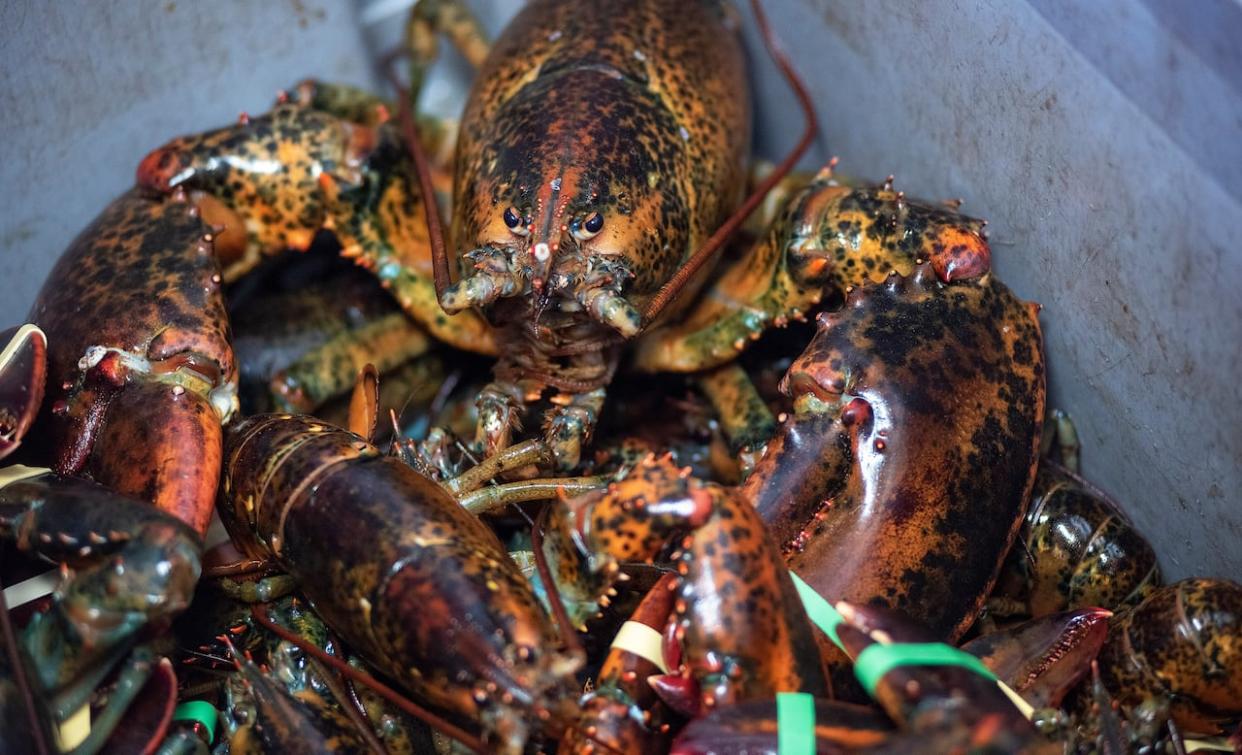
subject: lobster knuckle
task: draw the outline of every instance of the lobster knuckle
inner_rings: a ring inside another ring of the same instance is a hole
[[[192,525],[205,532],[218,472],[208,469],[219,453],[219,423],[234,409],[237,377],[221,290],[219,267],[212,253],[211,229],[182,203],[150,199],[133,190],[117,199],[73,242],[54,267],[32,308],[31,317],[48,335],[48,403],[39,426],[37,447],[62,473],[78,473],[91,464],[92,473],[132,495],[144,496],[179,513]],[[167,424],[186,431],[185,439],[164,433],[161,451],[140,449],[166,423],[156,406],[169,408],[174,418]],[[165,463],[176,456],[175,470],[129,469],[119,459],[128,456],[145,464]],[[110,444],[98,449],[98,439],[107,432]],[[205,444],[202,448],[191,446],[190,438]]]

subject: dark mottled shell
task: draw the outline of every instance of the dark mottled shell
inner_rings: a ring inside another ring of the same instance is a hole
[[[404,143],[391,123],[373,129],[300,104],[284,103],[265,114],[217,130],[180,137],[151,152],[137,170],[139,185],[150,192],[167,192],[178,187],[192,192],[196,203],[212,197],[225,214],[221,223],[246,228],[242,257],[224,267],[224,279],[232,281],[253,267],[262,256],[289,248],[306,249],[320,229],[331,229],[342,245],[341,254],[372,272],[393,294],[402,308],[440,339],[462,349],[494,353],[492,337],[484,322],[472,313],[450,317],[439,308],[431,280],[430,247],[422,199]],[[442,129],[428,128],[431,141],[445,139]]]
[[[527,5],[498,38],[478,76],[462,120],[455,171],[454,238],[459,254],[490,243],[510,247],[518,240],[502,221],[504,209],[512,205],[530,217],[529,245],[546,241],[554,251],[566,236],[562,227],[597,209],[606,217],[602,231],[584,249],[611,249],[623,254],[634,274],[633,293],[648,296],[664,283],[693,249],[717,228],[741,197],[750,138],[750,105],[740,42],[721,5],[707,0],[638,0],[634,2],[538,0]]]
[[[801,691],[824,696],[831,690],[820,661],[813,630],[789,573],[782,565],[779,548],[750,504],[736,489],[703,485],[678,469],[668,456],[643,461],[604,494],[588,495],[575,501],[585,546],[596,556],[595,562],[654,559],[673,533],[688,532],[677,555],[679,580],[675,610],[684,662],[700,691],[699,702],[704,709],[748,699],[762,699],[779,692]]]
[[[710,518],[683,544],[684,574],[676,610],[684,630],[683,659],[698,683],[706,708],[770,696],[778,692],[800,691],[819,696],[829,696],[831,688],[820,662],[812,627],[788,571],[781,565],[778,547],[748,501],[734,490],[723,491]]]
[[[1125,706],[1134,706],[1149,697],[1167,696],[1171,713],[1181,730],[1187,733],[1214,734],[1242,718],[1242,585],[1227,580],[1189,579],[1157,589],[1137,607],[1117,616],[1111,624],[1109,639],[1099,657],[1101,679],[1112,694]]]
[[[31,310],[30,319],[47,333],[49,344],[49,401],[66,398],[65,382],[76,382],[79,361],[90,346],[99,345],[119,349],[157,361],[188,352],[203,355],[214,362],[221,375],[220,383],[237,382],[229,326],[221,292],[219,267],[213,254],[210,229],[185,202],[149,199],[132,190],[117,199],[70,245],[50,273]]]
[[[854,290],[842,311],[821,316],[818,334],[788,372],[783,385],[795,395],[796,414],[784,425],[744,488],[783,547],[788,565],[827,599],[899,608],[930,627],[939,639],[956,639],[977,616],[1021,521],[1034,476],[1044,405],[1044,367],[1040,332],[1033,306],[1020,301],[992,276],[944,285],[925,263],[911,279],[893,276],[885,283]]]
[[[220,506],[232,533],[248,526],[298,581],[322,618],[354,649],[424,699],[477,720],[511,746],[529,732],[532,704],[555,708],[567,703],[576,660],[557,651],[555,632],[525,579],[491,530],[455,502],[441,487],[393,457],[385,457],[358,436],[303,417],[264,415],[244,421],[229,434],[225,505]]]
[[[1136,603],[1161,582],[1159,567],[1153,548],[1124,517],[1117,505],[1070,474],[1044,462],[1040,467],[1031,496],[1031,503],[1019,534],[1019,543],[1012,549],[999,582],[998,594],[1024,603],[1033,617],[1081,607],[1098,606],[1115,610],[1128,603]]]

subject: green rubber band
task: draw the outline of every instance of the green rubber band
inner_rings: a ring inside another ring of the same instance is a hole
[[[815,741],[815,705],[813,696],[806,693],[777,693],[778,755],[812,755],[816,752]]]
[[[878,683],[885,674],[900,666],[954,666],[972,671],[989,680],[996,681],[997,677],[975,656],[942,643],[895,643],[886,645],[878,644],[870,645],[861,652],[855,660],[854,669],[856,676],[868,693],[873,696]]]
[[[810,586],[795,573],[789,572],[807,613],[812,622],[824,632],[839,648],[844,649],[837,632],[837,628],[844,620],[840,613]]]
[[[193,721],[202,724],[207,730],[209,737],[208,745],[214,744],[218,718],[218,710],[208,702],[198,700],[179,703],[174,710],[172,720],[177,721]]]

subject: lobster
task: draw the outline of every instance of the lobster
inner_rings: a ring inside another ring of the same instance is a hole
[[[806,613],[778,551],[752,507],[733,489],[705,484],[693,478],[666,456],[649,456],[607,490],[588,493],[554,508],[548,527],[554,536],[543,541],[548,561],[560,564],[557,588],[575,620],[607,596],[622,561],[653,561],[677,532],[687,532],[672,558],[678,573],[674,617],[681,669],[651,680],[663,699],[673,708],[691,716],[714,707],[785,691],[801,691],[825,696],[830,690]]]
[[[797,742],[804,750],[825,753],[987,750],[1001,752],[1045,753],[1060,752],[1058,746],[1044,739],[993,682],[976,671],[943,661],[894,666],[874,681],[873,697],[888,718],[870,708],[820,699],[810,700],[810,720],[782,721],[775,698],[721,708],[687,725],[674,741],[671,752],[680,755],[712,753],[773,753],[786,751],[786,739]],[[835,630],[844,650],[853,659],[887,644],[927,643],[933,636],[924,628],[884,609],[841,602],[836,605],[843,619]]]
[[[482,66],[464,112],[456,156],[451,250],[445,245],[435,207],[427,205],[437,299],[447,313],[481,310],[497,330],[500,355],[492,383],[480,395],[476,444],[489,455],[509,445],[523,408],[553,391],[542,433],[558,470],[574,469],[595,426],[620,355],[617,346],[659,320],[679,294],[698,290],[721,245],[804,150],[814,129],[813,109],[784,58],[777,60],[797,88],[809,121],[808,133],[792,156],[731,215],[743,192],[750,127],[749,99],[735,19],[723,5],[709,2],[566,3],[544,0],[527,5],[502,33]],[[416,140],[407,139],[417,164],[423,163]],[[452,266],[462,277],[452,282]]]
[[[121,493],[151,500],[204,535],[211,515],[220,468],[221,426],[236,411],[236,370],[220,286],[219,266],[213,252],[214,231],[182,194],[159,202],[131,190],[114,201],[71,245],[55,265],[32,307],[31,319],[48,335],[47,398],[32,440],[52,468],[62,475],[84,474]]]

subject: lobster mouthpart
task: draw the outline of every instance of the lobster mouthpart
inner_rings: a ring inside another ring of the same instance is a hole
[[[0,460],[16,450],[37,415],[43,397],[46,374],[46,338],[42,331],[32,325],[0,332]]]

